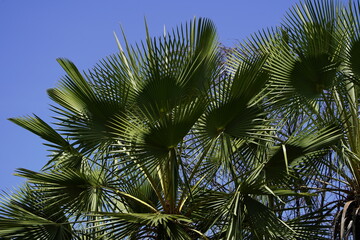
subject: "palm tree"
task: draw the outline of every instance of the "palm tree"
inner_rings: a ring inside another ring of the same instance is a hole
[[[280,117],[283,121],[283,130],[293,132],[302,132],[304,127],[311,125],[318,128],[330,123],[340,126],[343,132],[342,136],[338,143],[332,147],[331,154],[308,165],[312,168],[301,166],[300,173],[304,182],[304,187],[318,193],[314,210],[327,208],[332,213],[328,219],[332,221],[333,231],[332,239],[360,239],[359,216],[360,159],[359,80],[359,49],[360,3],[351,1],[346,5],[339,1],[321,0],[323,1],[303,1],[288,12],[283,23],[279,28],[259,33],[238,49],[238,55],[243,59],[258,51],[268,55],[268,61],[264,65],[269,72],[271,78],[268,90],[271,97],[274,117]]]
[[[279,62],[290,56],[297,58],[297,49],[286,49],[295,45],[285,42],[285,32],[272,32],[260,42],[224,53],[219,46],[214,25],[209,19],[198,19],[177,28],[163,37],[151,38],[147,30],[146,42],[131,47],[124,37],[125,49],[118,40],[119,53],[104,59],[91,70],[81,73],[71,61],[64,59],[57,60],[66,72],[58,87],[47,91],[54,104],[54,128],[35,115],[10,120],[44,139],[52,153],[49,161],[40,172],[19,168],[16,174],[29,179],[26,187],[13,194],[4,195],[0,211],[0,238],[9,239],[222,239],[326,239],[327,211],[314,210],[311,176],[319,173],[311,167],[331,169],[323,160],[331,154],[330,147],[339,142],[341,135],[338,125],[324,120],[317,123],[309,109],[315,111],[313,94],[323,89],[309,87],[309,92],[301,92],[295,82],[304,67],[319,60],[304,55],[304,61],[289,66],[295,66],[293,81],[282,78],[278,68]],[[319,63],[330,68],[323,78],[333,76],[332,70],[341,66],[321,55]],[[296,108],[302,99],[307,99],[303,109]],[[327,89],[338,85],[326,82],[322,86]],[[286,124],[293,126],[295,131],[285,131]],[[296,38],[289,34],[289,42]],[[292,102],[288,108],[289,98]]]

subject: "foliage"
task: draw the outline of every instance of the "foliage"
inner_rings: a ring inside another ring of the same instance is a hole
[[[219,45],[214,24],[209,19],[195,19],[158,38],[150,37],[148,30],[144,42],[131,47],[124,36],[124,49],[118,38],[119,53],[108,57],[86,72],[80,72],[72,62],[66,59],[57,60],[66,73],[57,87],[48,91],[49,97],[53,100],[54,124],[48,124],[35,115],[9,120],[43,138],[51,151],[50,159],[40,172],[19,168],[16,174],[27,179],[27,184],[16,192],[3,195],[0,210],[0,237],[7,239],[273,239],[360,239],[359,221],[360,163],[359,81],[360,77],[359,55],[360,3],[352,1],[347,5],[336,0],[302,1],[288,12],[283,23],[277,28],[261,31],[233,49],[225,49]]]

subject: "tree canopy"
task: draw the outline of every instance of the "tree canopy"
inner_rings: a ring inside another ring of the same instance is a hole
[[[0,201],[0,239],[156,239],[160,240],[201,239],[284,239],[360,239],[360,122],[359,118],[360,62],[360,2],[328,0],[315,1],[305,0],[294,6],[285,16],[285,20],[278,27],[259,31],[232,49],[219,44],[214,23],[206,18],[194,19],[158,37],[152,37],[146,28],[146,40],[131,46],[124,35],[123,40],[116,39],[120,52],[103,59],[91,69],[82,72],[68,59],[57,59],[65,74],[56,87],[47,91],[53,103],[54,123],[46,123],[36,115],[9,119],[14,123],[41,137],[50,151],[49,160],[40,171],[18,169],[16,174],[28,180],[23,187],[12,193],[4,193]]]

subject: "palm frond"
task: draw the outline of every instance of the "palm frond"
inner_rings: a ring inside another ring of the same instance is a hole
[[[0,236],[6,239],[8,238],[13,239],[40,239],[67,240],[75,238],[76,236],[69,221],[60,205],[48,205],[43,203],[44,197],[42,193],[34,191],[36,188],[26,184],[24,187],[11,195],[2,195],[0,209]]]

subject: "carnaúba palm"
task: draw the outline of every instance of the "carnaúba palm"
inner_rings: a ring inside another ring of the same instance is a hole
[[[315,227],[311,225],[317,218],[308,213],[297,218],[279,219],[280,214],[288,211],[286,201],[307,200],[312,196],[308,191],[299,192],[295,185],[300,179],[296,168],[326,155],[329,148],[340,136],[337,128],[326,124],[322,127],[304,126],[302,133],[279,137],[276,120],[271,113],[273,107],[271,95],[267,90],[272,77],[267,67],[270,55],[258,53],[243,59],[232,52],[224,56],[218,45],[215,28],[212,22],[206,19],[198,19],[178,28],[162,37],[152,39],[147,32],[146,42],[131,47],[125,40],[124,50],[118,40],[120,52],[103,60],[90,71],[81,73],[74,64],[64,58],[58,60],[67,74],[60,82],[58,87],[48,91],[50,98],[57,104],[53,107],[56,130],[36,116],[10,119],[15,123],[43,138],[52,151],[50,160],[39,173],[22,168],[17,171],[18,175],[27,178],[32,190],[25,194],[41,194],[41,204],[52,210],[58,208],[58,212],[50,212],[46,222],[34,217],[29,228],[26,221],[16,212],[6,209],[18,209],[14,202],[4,200],[0,212],[0,237],[12,239],[26,236],[26,230],[41,229],[41,239],[275,239],[324,239],[321,230],[324,226]],[[52,234],[54,221],[63,234]]]

